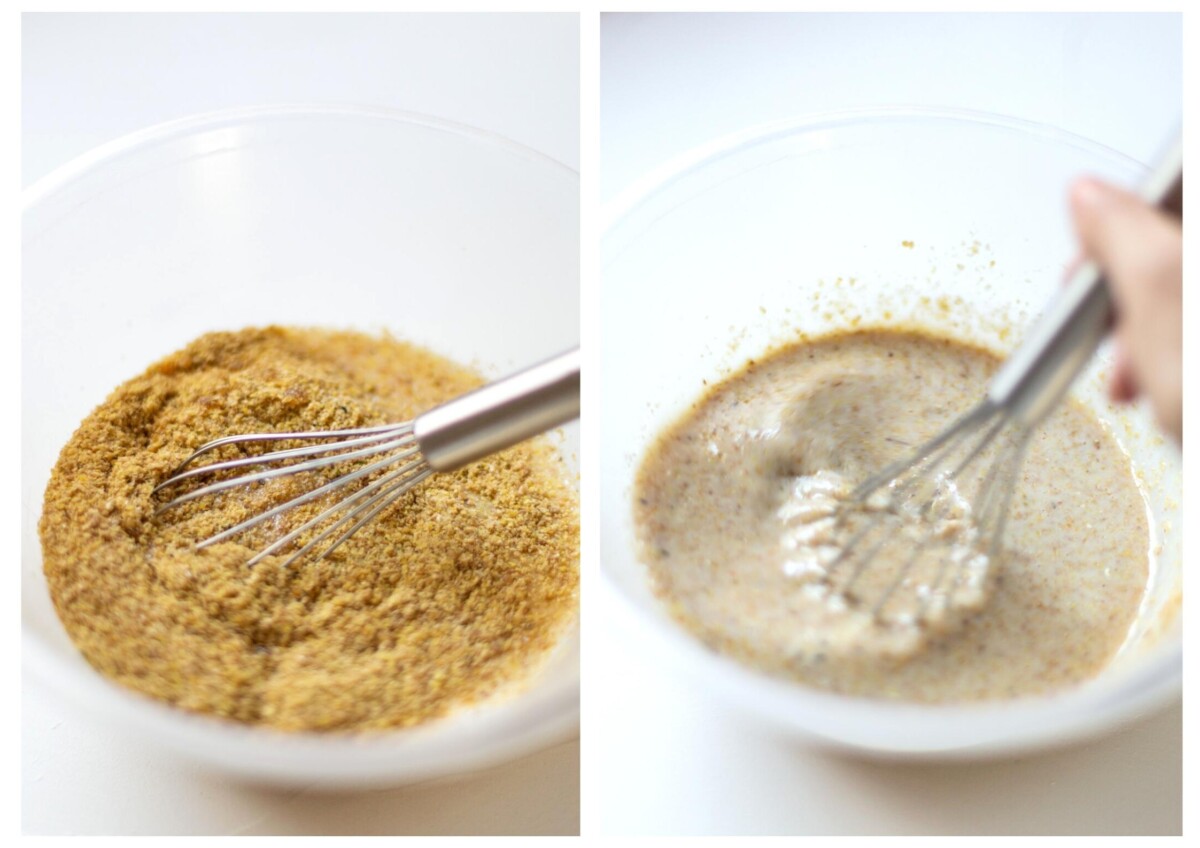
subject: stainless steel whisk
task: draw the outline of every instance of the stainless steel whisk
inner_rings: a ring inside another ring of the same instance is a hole
[[[867,612],[877,623],[919,625],[929,624],[932,615],[967,611],[983,603],[985,568],[972,573],[967,566],[979,558],[935,556],[933,566],[921,560],[922,553],[938,543],[935,519],[946,520],[946,503],[967,503],[972,547],[988,561],[995,560],[1025,450],[1034,429],[1057,405],[1106,337],[1113,315],[1113,304],[1107,285],[1095,263],[1082,264],[990,382],[986,398],[947,429],[903,459],[859,484],[835,519],[844,531],[849,525],[852,512],[858,522],[822,571],[812,577],[833,600]],[[1178,140],[1140,189],[1143,200],[1181,215],[1182,151]],[[906,545],[894,574],[871,575],[883,550],[890,545]],[[927,524],[926,533],[916,540],[896,531],[898,515]],[[914,579],[918,563],[926,565],[922,580]]]
[[[177,496],[157,509],[156,515],[185,503],[223,491],[287,475],[305,473],[381,455],[378,459],[198,542],[200,549],[232,537],[281,514],[377,473],[378,477],[268,545],[247,562],[251,566],[327,522],[332,522],[285,561],[288,566],[340,531],[340,535],[315,558],[327,556],[374,517],[434,473],[452,471],[578,417],[580,358],[577,348],[429,410],[411,421],[363,428],[283,433],[258,433],[226,436],[202,445],[155,488],[154,494],[191,480],[238,469],[262,466],[266,469],[220,480]],[[193,467],[198,459],[227,445],[307,440],[317,443]]]

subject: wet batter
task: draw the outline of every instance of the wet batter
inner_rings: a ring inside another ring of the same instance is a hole
[[[1032,435],[1016,484],[1001,549],[989,560],[965,514],[942,513],[947,548],[927,555],[926,568],[955,554],[961,589],[946,606],[948,614],[914,638],[902,628],[866,626],[862,608],[848,607],[812,573],[835,558],[839,539],[821,519],[846,501],[853,486],[925,441],[978,402],[999,359],[984,350],[916,333],[877,330],[838,334],[780,349],[713,388],[651,446],[637,474],[634,508],[641,552],[656,591],[679,621],[712,648],[769,672],[842,693],[926,702],[993,699],[1052,691],[1096,676],[1120,648],[1135,617],[1150,571],[1150,533],[1145,502],[1125,453],[1096,417],[1077,402],[1066,403]],[[874,574],[875,585],[855,587],[874,600],[890,584],[886,574]],[[895,569],[899,556],[884,557],[883,567]],[[904,538],[897,528],[888,544]]]

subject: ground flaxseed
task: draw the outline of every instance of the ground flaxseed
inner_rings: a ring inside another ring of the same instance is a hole
[[[980,701],[1055,692],[1097,676],[1119,651],[1136,619],[1152,566],[1146,503],[1124,450],[1092,412],[1076,401],[1065,401],[1033,434],[1014,492],[995,575],[997,584],[967,621],[896,653],[877,647],[882,638],[812,593],[797,564],[821,538],[796,534],[797,482],[830,473],[854,486],[926,442],[983,398],[999,358],[977,348],[925,333],[880,329],[834,333],[779,348],[711,388],[649,448],[638,471],[633,509],[641,552],[656,591],[674,617],[712,649],[775,675],[841,694],[922,702]],[[874,596],[891,582],[911,552],[901,538],[901,556],[882,559]]]
[[[525,443],[454,473],[433,475],[323,560],[282,567],[286,552],[247,568],[250,555],[329,504],[326,500],[304,506],[234,539],[197,552],[192,544],[313,484],[296,476],[196,501],[155,519],[153,488],[199,445],[218,436],[240,432],[355,427],[406,420],[481,383],[477,374],[409,344],[357,333],[271,328],[208,334],[116,389],[81,425],[59,456],[46,491],[40,528],[46,576],[55,606],[72,640],[96,670],[127,686],[185,709],[290,730],[368,729],[414,725],[495,694],[526,677],[574,620],[577,607],[579,526],[576,500],[557,452],[544,441]]]

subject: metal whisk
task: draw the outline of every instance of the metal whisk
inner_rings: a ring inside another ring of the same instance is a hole
[[[991,381],[985,399],[951,426],[905,458],[861,483],[836,511],[831,523],[838,541],[825,564],[806,575],[813,588],[833,604],[867,612],[875,623],[913,627],[947,627],[984,603],[1013,493],[1029,437],[1041,421],[1055,408],[1108,333],[1114,309],[1107,285],[1093,262],[1079,268]],[[1140,189],[1144,200],[1181,215],[1182,152],[1178,141]],[[879,565],[884,558],[895,564],[894,570]]]
[[[259,433],[227,436],[202,445],[154,489],[155,494],[189,481],[243,468],[265,468],[214,482],[175,497],[157,509],[156,515],[190,501],[275,478],[350,464],[366,464],[197,543],[201,549],[232,537],[296,507],[338,491],[363,478],[379,476],[270,544],[247,562],[250,566],[281,550],[306,533],[329,524],[285,561],[285,567],[311,552],[334,534],[340,534],[315,559],[326,557],[369,521],[435,472],[452,471],[578,417],[580,360],[577,348],[424,412],[412,421],[365,428],[283,433]],[[288,441],[315,443],[198,466],[196,460],[225,446]]]

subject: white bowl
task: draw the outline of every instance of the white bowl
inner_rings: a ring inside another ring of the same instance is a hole
[[[972,757],[1051,745],[1093,734],[1179,696],[1182,648],[1177,616],[1181,588],[1180,453],[1156,434],[1146,409],[1114,409],[1103,397],[1105,350],[1076,391],[1109,424],[1142,475],[1160,555],[1138,622],[1115,662],[1094,681],[1052,696],[970,705],[925,706],[839,696],[770,677],[715,654],[683,631],[654,598],[635,552],[630,502],[633,473],[652,438],[699,396],[703,386],[800,331],[819,332],[862,322],[917,322],[1006,352],[1052,292],[1074,250],[1064,202],[1069,181],[1085,171],[1131,185],[1145,172],[1144,166],[1103,147],[1047,127],[982,114],[920,110],[883,110],[835,114],[756,127],[686,154],[639,182],[608,207],[602,247],[605,339],[602,376],[602,560],[604,616],[661,657],[665,669],[683,669],[699,685],[782,730],[846,749],[883,756]]]
[[[569,634],[526,691],[415,729],[357,737],[277,733],[184,713],[123,689],[96,674],[73,647],[54,614],[43,577],[36,527],[49,470],[76,425],[118,384],[203,332],[270,323],[389,331],[496,376],[578,344],[578,174],[551,159],[485,132],[423,116],[360,108],[287,106],[232,111],[171,122],[118,140],[64,166],[26,191],[23,221],[22,572],[23,657],[28,670],[85,709],[228,773],[279,783],[372,784],[405,782],[479,768],[556,741],[578,730],[578,630]],[[571,425],[561,448],[574,468],[579,431]]]

